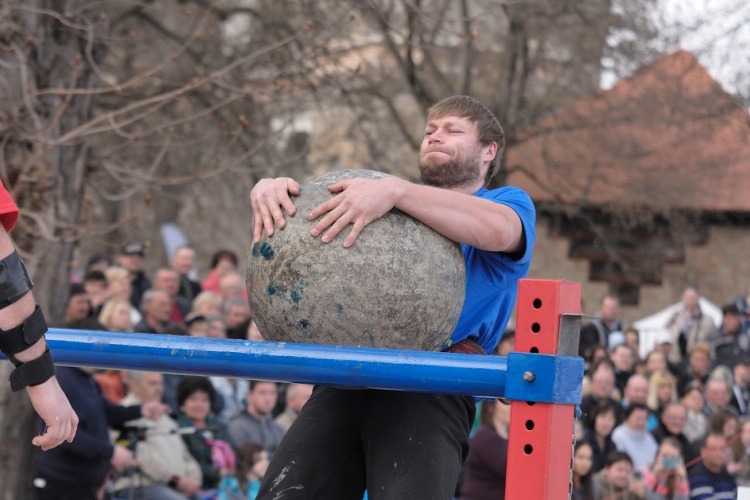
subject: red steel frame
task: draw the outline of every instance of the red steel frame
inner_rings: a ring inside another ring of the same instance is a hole
[[[509,433],[508,462],[506,472],[506,500],[559,500],[568,499],[569,492],[575,407],[570,405],[535,403],[512,401]],[[561,314],[580,314],[580,303],[581,287],[579,283],[554,280],[532,280],[526,279],[519,282],[515,339],[515,352],[537,352],[543,354],[558,354],[559,330]]]

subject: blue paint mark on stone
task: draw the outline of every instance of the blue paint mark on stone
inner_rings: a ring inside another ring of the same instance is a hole
[[[367,334],[369,341],[369,347],[375,347],[374,335],[372,331],[368,330],[366,330],[365,333]]]
[[[298,324],[303,328],[308,328],[310,323],[305,319],[303,319],[298,322]]]
[[[301,297],[300,292],[303,290],[299,289],[300,290],[294,289],[296,290],[292,290],[291,295],[292,300],[296,305],[301,299]]]
[[[272,260],[275,254],[270,244],[266,242],[263,242],[260,247],[259,250],[260,255],[262,256],[264,260]],[[257,255],[254,247],[254,255],[258,256]]]
[[[278,288],[274,285],[268,285],[267,290],[267,294],[270,296],[276,295],[275,294]]]
[[[339,303],[335,303],[334,305],[338,314],[344,313],[343,312],[343,305],[342,305]]]

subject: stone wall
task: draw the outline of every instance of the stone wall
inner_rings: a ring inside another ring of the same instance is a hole
[[[709,229],[709,238],[707,244],[699,246],[689,246],[686,250],[686,258],[683,264],[665,266],[662,273],[663,279],[661,286],[641,286],[638,306],[623,306],[622,315],[627,323],[652,314],[680,300],[683,288],[688,284],[697,284],[705,297],[720,307],[747,291],[750,279],[750,228],[721,226],[714,226]],[[582,283],[582,311],[593,315],[598,309],[600,299],[608,290],[607,283],[589,281],[589,261],[582,259],[568,259],[569,242],[567,238],[550,235],[547,220],[541,217],[537,224],[537,239],[530,274],[530,278],[545,279],[563,279]]]

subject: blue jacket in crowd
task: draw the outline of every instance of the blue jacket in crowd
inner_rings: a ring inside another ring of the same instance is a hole
[[[78,416],[80,421],[73,443],[65,442],[58,447],[41,453],[38,464],[40,475],[76,484],[95,486],[100,485],[111,467],[110,462],[114,449],[108,434],[108,427],[121,428],[125,422],[141,417],[141,406],[123,407],[114,405],[105,399],[99,385],[92,375],[78,368],[66,367],[58,367],[56,374],[60,385]]]

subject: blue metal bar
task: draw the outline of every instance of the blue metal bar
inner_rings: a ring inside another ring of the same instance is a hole
[[[200,338],[165,335],[92,331],[51,328],[46,336],[56,364],[67,366],[85,366],[114,369],[154,371],[166,373],[209,375],[317,384],[354,388],[366,388],[491,397],[504,397],[508,367],[507,357],[383,349]]]

